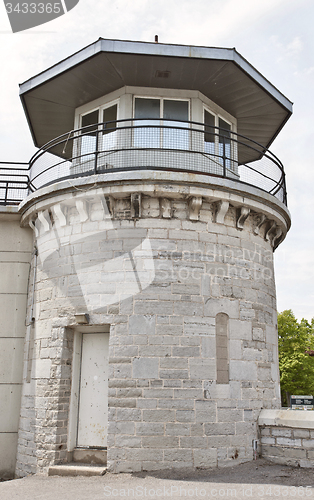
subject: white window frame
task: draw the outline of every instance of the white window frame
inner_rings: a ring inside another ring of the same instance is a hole
[[[231,168],[226,167],[229,172],[235,173],[236,169],[233,164],[237,162],[237,143],[232,140],[233,135],[235,132],[235,124],[231,120],[227,118],[221,113],[215,113],[209,106],[203,105],[203,116],[204,130],[205,128],[205,111],[210,114],[215,118],[215,128],[214,132],[215,136],[215,144],[214,148],[215,160],[218,164],[220,159],[219,152],[220,154],[219,147],[219,119],[221,119],[229,125],[230,125],[230,160],[231,164]],[[205,134],[204,136],[204,151],[205,149]],[[206,153],[210,155],[210,152]]]
[[[146,95],[134,94],[132,102],[132,112],[133,120],[136,121],[135,114],[135,99],[152,99],[159,100],[160,105],[159,106],[159,119],[154,120],[157,126],[159,124],[161,128],[160,133],[159,143],[159,147],[163,147],[163,141],[164,135],[163,130],[164,122],[169,123],[169,126],[171,126],[171,122],[164,118],[164,100],[171,101],[169,100],[175,101],[188,102],[188,113],[187,128],[192,128],[190,123],[191,119],[191,98],[184,98],[182,97],[178,98],[175,96],[171,96],[150,95]],[[191,148],[191,137],[189,133],[189,140],[188,149]],[[133,135],[132,145],[134,142],[134,133]]]

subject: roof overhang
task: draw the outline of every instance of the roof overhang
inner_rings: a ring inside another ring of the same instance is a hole
[[[52,139],[73,129],[75,108],[125,86],[132,86],[196,90],[201,92],[237,119],[239,133],[268,147],[272,142],[292,113],[292,103],[282,94],[234,49],[204,47],[99,39],[99,40],[20,85],[20,95],[29,124],[35,145],[39,148]]]

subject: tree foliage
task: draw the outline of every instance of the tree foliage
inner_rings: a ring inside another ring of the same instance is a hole
[[[280,378],[282,397],[284,403],[289,404],[289,395],[293,394],[300,395],[314,395],[314,357],[309,355],[308,351],[314,350],[314,317],[310,323],[303,318],[299,324],[291,309],[278,314],[278,338],[279,360]]]

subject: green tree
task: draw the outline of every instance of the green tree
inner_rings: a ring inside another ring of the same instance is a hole
[[[310,395],[314,395],[314,357],[309,355],[307,351],[312,351],[314,348],[314,317],[310,323],[303,318],[299,324],[291,309],[278,314],[278,338],[279,360],[280,377],[282,401],[283,405],[290,405],[290,395],[295,394],[299,395],[303,394]]]

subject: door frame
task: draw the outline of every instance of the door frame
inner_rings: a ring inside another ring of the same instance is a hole
[[[76,448],[77,442],[77,432],[78,426],[80,386],[81,363],[82,351],[82,338],[83,334],[95,333],[104,334],[109,334],[109,344],[110,342],[110,324],[102,325],[82,326],[74,330],[73,345],[72,367],[71,388],[68,428],[67,451],[71,452]]]

